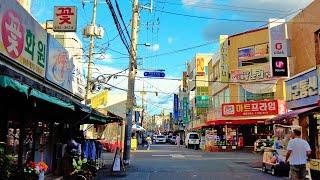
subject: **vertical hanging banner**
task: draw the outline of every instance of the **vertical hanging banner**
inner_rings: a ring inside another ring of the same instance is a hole
[[[229,69],[228,65],[226,61],[227,61],[228,49],[228,35],[220,35],[220,73],[220,77],[222,82],[228,82],[229,80]]]
[[[41,77],[45,77],[45,70],[47,55],[47,33],[33,17],[16,1],[8,0],[0,0],[0,53],[8,57],[13,61],[23,66]]]
[[[287,77],[289,76],[288,67],[288,57],[290,53],[289,54],[288,45],[288,41],[286,37],[286,27],[285,20],[283,19],[270,19],[269,22],[269,36],[270,58],[270,64],[272,75],[272,77]]]
[[[188,97],[183,97],[183,124],[188,124],[189,122],[189,110]]]
[[[177,124],[178,124],[179,120],[179,98],[177,94],[174,94],[174,111],[173,115],[174,123]]]
[[[77,24],[77,10],[75,6],[55,6],[54,9],[54,16],[53,27],[53,31],[58,32],[76,32]]]

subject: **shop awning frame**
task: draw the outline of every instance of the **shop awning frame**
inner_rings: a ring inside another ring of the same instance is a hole
[[[28,95],[29,86],[23,84],[7,76],[1,75],[0,76],[0,87],[5,88],[11,88],[26,95],[27,97]]]
[[[267,124],[280,124],[284,123],[281,121],[285,120],[289,121],[296,117],[300,115],[305,114],[318,108],[320,108],[319,106],[311,106],[313,107],[308,107],[295,110],[290,111],[286,113],[273,118],[267,120],[266,123]]]
[[[65,102],[57,98],[50,96],[35,89],[32,89],[29,96],[32,97],[34,97],[45,101],[56,105],[61,106],[61,107],[70,109],[74,111],[75,110],[75,106],[73,104]]]

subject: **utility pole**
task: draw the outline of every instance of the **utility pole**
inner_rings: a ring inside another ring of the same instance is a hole
[[[134,91],[135,87],[135,78],[137,65],[136,61],[137,53],[137,39],[138,25],[139,11],[139,7],[138,0],[133,0],[132,9],[132,15],[131,42],[131,46],[129,62],[129,67],[128,86],[126,110],[127,110],[126,116],[127,122],[125,125],[125,130],[124,151],[123,157],[125,165],[129,165],[130,164],[130,160],[131,140],[132,118],[135,99]]]
[[[88,67],[87,82],[85,98],[85,102],[88,98],[90,93],[91,88],[92,74],[92,66],[93,56],[94,42],[95,34],[90,34],[90,40],[89,57]],[[96,27],[96,14],[97,4],[97,0],[94,0],[93,9],[93,13],[92,17],[91,26]]]

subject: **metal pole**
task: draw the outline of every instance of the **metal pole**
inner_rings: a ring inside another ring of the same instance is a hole
[[[127,166],[128,165],[130,164],[130,160],[131,140],[131,135],[132,121],[133,109],[135,100],[134,91],[135,81],[136,67],[137,45],[138,20],[139,15],[139,11],[138,0],[133,0],[132,19],[131,43],[130,57],[129,64],[128,88],[127,97],[127,113],[126,115],[127,121],[125,125],[125,130],[124,151],[124,162]]]
[[[90,40],[89,57],[88,67],[87,84],[86,89],[85,100],[87,100],[90,93],[91,86],[92,72],[92,63],[93,57],[94,41],[95,35],[90,35]],[[93,8],[93,12],[91,25],[96,26],[96,14],[97,4],[97,0],[94,0]]]

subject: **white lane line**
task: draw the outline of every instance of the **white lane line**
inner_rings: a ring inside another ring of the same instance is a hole
[[[170,155],[151,155],[154,157],[170,157]]]

